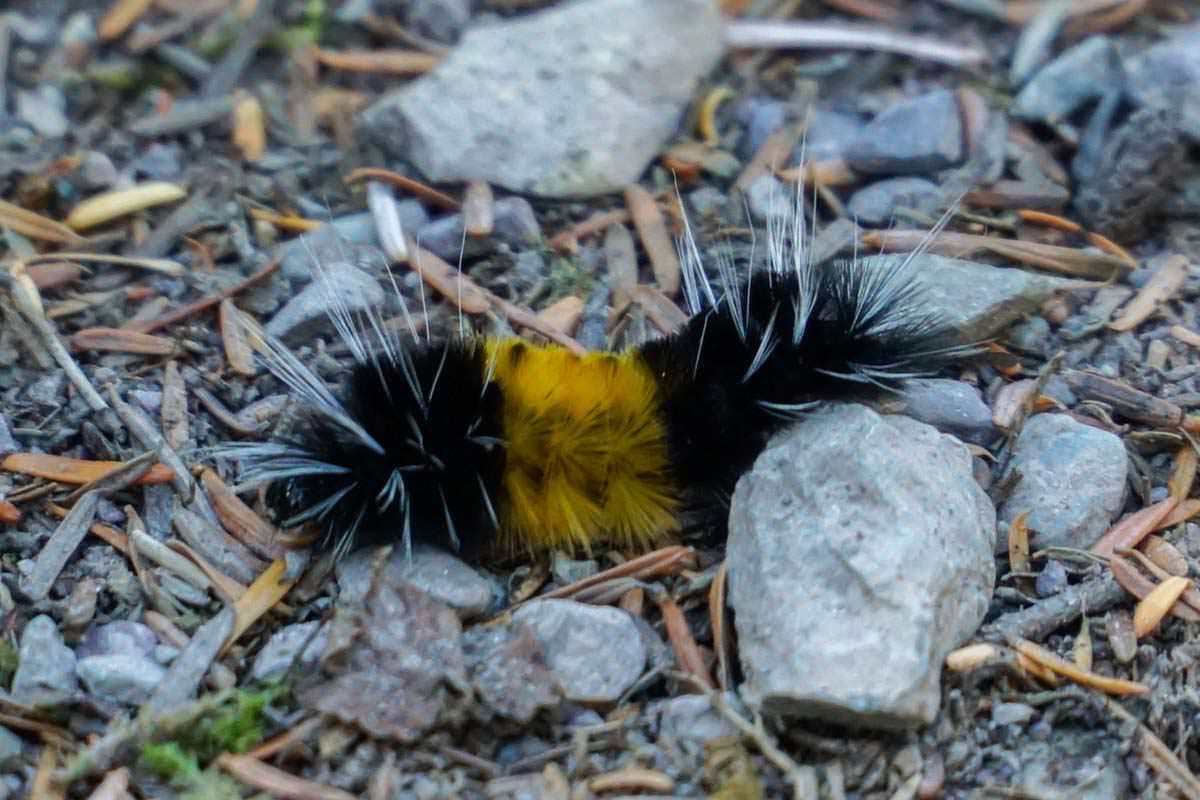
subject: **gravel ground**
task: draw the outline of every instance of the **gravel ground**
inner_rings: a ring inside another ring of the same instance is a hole
[[[0,797],[586,798],[590,796],[1200,798],[1200,598],[1191,582],[1200,568],[1200,499],[1193,497],[1200,426],[1199,213],[1200,29],[1186,0],[1039,3],[744,0],[458,0],[16,2],[0,13],[0,690]],[[286,388],[255,361],[253,319],[333,386],[353,363],[311,270],[318,260],[349,307],[406,324],[401,298],[433,338],[471,328],[591,349],[620,348],[668,332],[683,319],[675,242],[688,222],[705,254],[746,268],[762,255],[761,232],[802,179],[815,261],[910,251],[919,243],[930,308],[997,352],[872,403],[822,410],[775,440],[731,498],[729,546],[705,536],[647,554],[593,551],[470,564],[440,550],[359,551],[333,564],[274,529],[232,465],[205,448],[277,436],[297,422]]]

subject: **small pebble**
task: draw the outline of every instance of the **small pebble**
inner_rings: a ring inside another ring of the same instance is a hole
[[[1068,586],[1068,575],[1065,568],[1061,562],[1050,558],[1036,578],[1035,586],[1037,594],[1041,597],[1048,597],[1060,593]]]

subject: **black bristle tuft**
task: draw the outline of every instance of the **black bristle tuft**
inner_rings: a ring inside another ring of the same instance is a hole
[[[317,524],[317,548],[339,552],[372,544],[425,542],[470,556],[478,554],[495,538],[494,514],[483,491],[464,491],[462,487],[497,486],[504,459],[499,440],[499,388],[487,381],[483,350],[467,341],[407,350],[395,364],[386,358],[355,366],[343,393],[344,410],[382,447],[382,454],[327,417],[315,414],[288,444],[341,471],[291,477],[273,482],[265,498],[279,525]]]

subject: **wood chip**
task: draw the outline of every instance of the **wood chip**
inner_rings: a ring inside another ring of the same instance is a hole
[[[1079,632],[1075,638],[1072,649],[1072,660],[1076,667],[1085,672],[1090,672],[1093,664],[1093,646],[1089,623],[1085,614],[1081,619]]]
[[[97,492],[88,492],[80,498],[67,516],[58,526],[42,548],[27,579],[22,585],[22,591],[35,602],[47,597],[55,581],[71,556],[86,535],[95,515],[101,495]]]
[[[237,755],[226,753],[217,758],[217,765],[245,784],[273,796],[290,798],[294,800],[356,800],[356,796],[341,789],[300,778],[247,755]]]
[[[666,591],[659,591],[655,599],[661,613],[664,625],[675,656],[675,660],[680,670],[708,689],[715,689],[716,685],[709,673],[700,649],[680,608]]]
[[[1162,537],[1151,533],[1142,541],[1140,549],[1148,559],[1170,575],[1179,576],[1186,576],[1189,571],[1188,561],[1178,548]]]
[[[424,74],[435,67],[442,59],[440,55],[414,50],[344,50],[338,51],[316,48],[313,52],[318,63],[332,69],[356,72],[369,72],[405,76],[416,76]]]
[[[477,237],[490,236],[494,228],[494,197],[490,185],[485,181],[477,181],[468,182],[464,195],[462,210],[465,231],[468,236]]]
[[[122,400],[117,393],[115,386],[109,386],[109,395],[112,406],[134,440],[147,450],[154,450],[159,453],[160,459],[172,469],[171,482],[183,503],[191,503],[195,489],[195,483],[187,466],[174,449],[169,446],[158,427],[145,413]]]
[[[1064,376],[1073,392],[1083,399],[1096,400],[1110,405],[1118,415],[1159,428],[1176,428],[1184,421],[1184,411],[1175,404],[1136,389],[1121,381],[1103,376],[1094,372],[1079,370],[1066,370]]]
[[[582,317],[585,305],[583,299],[569,294],[537,313],[537,317],[544,323],[561,331],[567,335],[573,335]]]
[[[173,526],[182,539],[222,573],[243,584],[249,584],[265,566],[262,561],[251,553],[247,547],[201,515],[186,508],[177,508],[172,517]]]
[[[201,482],[220,521],[229,533],[260,555],[273,561],[283,557],[287,550],[277,541],[278,529],[256,513],[238,497],[212,469],[206,467],[200,474]]]
[[[119,328],[93,327],[79,330],[70,340],[72,349],[83,352],[113,352],[164,357],[169,357],[176,354],[178,349],[174,341],[164,337]]]
[[[1140,600],[1146,597],[1154,591],[1156,584],[1141,572],[1125,558],[1115,555],[1109,559],[1108,566],[1113,576],[1124,590]],[[1200,622],[1200,612],[1184,603],[1175,603],[1170,609],[1170,613],[1179,618],[1190,622]]]
[[[1035,643],[1028,640],[1021,639],[1011,643],[1015,650],[1033,661],[1078,684],[1110,694],[1119,696],[1147,694],[1151,688],[1144,684],[1100,675],[1082,670]]]
[[[622,208],[615,210],[600,212],[566,230],[552,236],[547,242],[548,247],[560,253],[571,253],[577,248],[579,240],[586,238],[606,230],[612,225],[624,225],[630,221],[630,215],[628,209]]]
[[[713,647],[717,657],[717,682],[721,691],[728,691],[732,686],[732,674],[730,667],[733,651],[733,643],[728,627],[728,616],[726,612],[726,591],[728,566],[727,561],[722,561],[713,579],[708,598],[708,608],[713,640]]]
[[[147,182],[129,188],[102,193],[83,201],[72,210],[65,221],[67,225],[76,231],[86,230],[145,209],[181,200],[187,196],[186,191],[175,184],[164,182]]]
[[[1189,273],[1190,264],[1189,259],[1181,255],[1172,255],[1154,259],[1151,265],[1155,270],[1151,277],[1123,309],[1115,320],[1108,325],[1111,330],[1122,332],[1132,330],[1146,320],[1164,303],[1173,298],[1182,287]]]
[[[56,482],[75,485],[84,485],[101,479],[107,475],[121,469],[127,462],[76,459],[40,453],[14,453],[5,457],[0,463],[0,469],[39,477]],[[140,486],[170,482],[175,474],[167,464],[158,463],[151,467],[137,482]]]
[[[627,792],[653,792],[668,795],[674,791],[675,783],[671,777],[657,770],[630,766],[596,776],[588,780],[588,788],[594,792],[616,791]]]
[[[286,559],[278,559],[258,576],[237,601],[234,608],[236,617],[235,625],[224,647],[224,652],[259,619],[277,605],[296,583],[296,579],[286,579],[287,565]]]
[[[1158,627],[1162,620],[1176,603],[1185,590],[1192,584],[1186,577],[1171,576],[1159,584],[1137,604],[1133,616],[1135,636],[1140,639],[1154,632]]]
[[[570,599],[583,590],[618,577],[630,577],[637,580],[646,581],[670,575],[676,574],[683,569],[695,565],[695,551],[688,547],[677,545],[672,545],[648,553],[596,574],[544,594],[541,598],[554,599]]]
[[[433,253],[419,246],[416,240],[410,234],[406,234],[407,251],[410,255],[409,266],[434,290],[467,314],[482,314],[491,308],[488,294],[463,273]]]
[[[672,240],[667,230],[664,217],[652,195],[638,184],[627,185],[624,193],[625,201],[635,228],[651,263],[655,277],[661,290],[669,296],[678,293],[681,277],[681,269]]]
[[[1171,476],[1168,482],[1168,488],[1170,496],[1181,501],[1190,495],[1196,476],[1198,461],[1198,454],[1195,446],[1189,442],[1183,446],[1177,451],[1174,465]]]
[[[102,41],[111,41],[121,36],[128,28],[148,11],[153,4],[153,0],[115,0],[97,27],[97,32]]]
[[[1182,501],[1155,526],[1154,530],[1162,530],[1170,528],[1190,520],[1200,514],[1200,499],[1190,498]]]
[[[56,221],[20,207],[8,201],[0,200],[0,226],[7,227],[20,234],[32,239],[60,244],[78,244],[84,239],[69,227]]]
[[[1104,557],[1110,556],[1116,551],[1135,547],[1177,506],[1177,501],[1170,497],[1166,499],[1123,518],[1106,532],[1089,548],[1089,552]]]
[[[227,606],[197,630],[188,643],[176,657],[148,701],[143,707],[144,714],[159,715],[175,710],[193,697],[234,626],[235,616],[233,608]]]
[[[254,377],[257,372],[253,351],[248,342],[237,311],[231,300],[227,298],[219,303],[219,322],[226,362],[231,372],[244,377]]]
[[[1118,663],[1125,664],[1131,663],[1136,656],[1137,650],[1137,641],[1133,627],[1132,619],[1129,613],[1120,609],[1110,612],[1106,621],[1106,630],[1110,646]]]
[[[186,447],[190,437],[190,418],[187,405],[187,390],[176,361],[169,361],[164,368],[162,398],[160,408],[161,422],[165,440],[170,447],[178,450]]]
[[[161,317],[130,327],[132,329],[147,333],[176,323],[214,307],[221,302],[265,281],[279,269],[280,258],[274,258],[262,268],[239,283],[216,294],[205,297],[169,312]]]
[[[352,171],[343,179],[346,184],[351,184],[366,180],[377,180],[391,184],[442,208],[456,211],[460,209],[461,205],[458,200],[417,180],[392,171],[380,168],[359,168]]]
[[[257,161],[266,153],[267,139],[265,113],[259,100],[253,95],[242,92],[239,96],[234,107],[232,141],[246,161]]]
[[[986,664],[998,661],[1003,657],[1004,649],[996,644],[988,643],[975,643],[958,648],[947,655],[944,662],[947,669],[953,672],[971,672]]]

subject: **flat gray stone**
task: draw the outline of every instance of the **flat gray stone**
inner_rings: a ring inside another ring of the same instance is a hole
[[[401,548],[394,549],[383,569],[391,579],[407,582],[454,610],[460,619],[469,619],[481,614],[491,607],[495,597],[494,583],[458,558],[440,549],[422,545],[415,545],[410,562]],[[339,604],[362,602],[370,588],[371,566],[374,554],[370,549],[361,549],[338,561],[336,572],[339,589]]]
[[[899,175],[928,173],[954,165],[964,158],[964,134],[960,108],[955,91],[946,89],[932,92],[900,102],[877,115],[845,150],[845,159],[852,169],[861,173]]]
[[[723,54],[721,18],[711,0],[587,0],[468,30],[442,63],[415,82],[384,96],[363,113],[362,129],[390,155],[412,162],[431,182],[449,182],[478,179],[518,192],[546,197],[586,197],[614,191],[636,180],[676,130],[697,84],[717,63]]]
[[[923,211],[941,201],[941,192],[938,185],[927,179],[913,176],[903,176],[874,182],[855,191],[846,205],[851,217],[860,223],[874,225],[884,225],[892,222],[895,209],[900,206]]]
[[[265,327],[267,333],[284,340],[310,338],[317,330],[334,330],[329,314],[331,296],[335,296],[352,312],[363,312],[381,307],[385,300],[384,290],[377,280],[362,270],[342,261],[324,264],[329,280],[315,280],[288,301],[271,319]]]
[[[1066,283],[1063,279],[1036,274],[1018,269],[1009,269],[926,253],[914,259],[911,269],[918,274],[923,285],[921,309],[944,320],[958,332],[964,341],[979,341],[990,338],[1027,314],[1039,311],[1041,305]],[[889,254],[862,259],[867,264],[886,264],[888,259],[905,259],[903,254]]]
[[[55,623],[49,616],[39,615],[28,622],[22,632],[18,653],[18,664],[11,686],[11,693],[14,700],[24,704],[36,706],[51,706],[60,704],[75,696],[79,688],[75,673],[76,659],[74,651],[67,647]]]
[[[87,630],[76,648],[76,657],[82,659],[92,656],[120,653],[150,654],[158,643],[157,635],[146,625],[130,620],[117,620],[106,624],[92,626]]]
[[[517,609],[513,615],[513,622],[528,625],[541,646],[546,663],[557,676],[567,700],[583,703],[614,703],[641,676],[646,663],[646,649],[637,626],[627,612],[616,608],[593,606],[567,600],[548,599],[533,601]]]
[[[266,681],[279,677],[289,670],[298,659],[300,669],[307,671],[315,666],[324,652],[328,638],[325,631],[318,631],[322,624],[319,620],[304,623],[289,625],[275,632],[257,655],[252,667],[251,676],[258,681]]]
[[[528,201],[520,197],[505,197],[495,201],[493,209],[494,217],[494,228],[491,235],[484,237],[464,236],[464,219],[460,212],[432,220],[421,226],[417,232],[417,240],[421,246],[452,264],[457,264],[460,257],[473,258],[495,252],[501,245],[513,251],[523,250],[535,245],[541,239],[542,231],[533,208]]]
[[[1022,88],[1015,99],[1009,113],[1015,118],[1028,121],[1054,121],[1066,119],[1088,101],[1101,95],[1121,79],[1121,66],[1115,46],[1109,37],[1097,35],[1088,38],[1067,50],[1040,69]]]
[[[962,381],[947,379],[917,379],[906,382],[903,388],[902,398],[906,415],[969,443],[984,445],[989,444],[996,434],[991,412],[978,389]]]
[[[659,735],[699,743],[714,739],[737,734],[735,726],[713,708],[711,701],[704,695],[688,694],[663,700],[657,707],[659,715]],[[736,702],[735,696],[731,693],[725,697],[727,702]]]
[[[1033,416],[1025,424],[1017,441],[1010,468],[1021,472],[1021,480],[1000,507],[1000,522],[1003,530],[1022,512],[1030,512],[1027,521],[1033,547],[1060,546],[1087,549],[1109,528],[1124,503],[1128,462],[1124,446],[1117,435],[1077,422],[1067,414],[1046,413]]]
[[[903,416],[883,417],[860,405],[837,405],[813,413],[771,443],[737,485],[731,506],[727,560],[740,657],[746,677],[741,693],[748,703],[767,711],[875,728],[913,728],[933,721],[941,700],[940,679],[944,656],[974,634],[990,602],[994,576],[995,512],[973,477],[971,456],[963,443]]]
[[[134,652],[90,656],[80,659],[76,666],[76,674],[90,693],[110,701],[130,705],[139,705],[147,701],[167,673],[167,669],[149,657]]]

